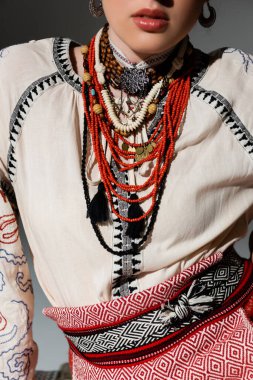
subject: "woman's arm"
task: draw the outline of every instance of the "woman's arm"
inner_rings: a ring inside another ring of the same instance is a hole
[[[11,47],[1,52],[0,61],[0,379],[23,380],[33,380],[35,373],[35,368],[37,361],[37,345],[33,342],[32,331],[33,307],[33,293],[27,261],[22,248],[19,234],[16,203],[13,189],[8,178],[7,169],[7,160],[9,144],[9,126],[11,115],[15,106],[17,97],[21,91],[15,78],[15,71],[10,63],[9,57],[15,57],[14,53],[10,54]]]
[[[3,173],[3,168],[0,164],[0,378],[18,380],[30,380],[34,378],[38,353],[36,344],[33,340],[32,331],[33,307],[33,291],[27,261],[21,245],[17,220],[17,212],[15,209],[13,196],[10,186]]]

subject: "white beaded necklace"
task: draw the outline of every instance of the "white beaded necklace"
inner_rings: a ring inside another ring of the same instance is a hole
[[[144,100],[142,109],[139,114],[137,120],[133,122],[130,120],[127,124],[123,124],[120,120],[116,115],[113,105],[111,102],[109,92],[105,88],[101,92],[107,111],[115,129],[116,129],[124,133],[132,132],[138,129],[143,122],[149,106],[154,100],[158,96],[163,84],[164,79],[162,79],[152,87],[150,91]],[[95,70],[97,74],[98,80],[101,85],[105,85],[105,79],[104,75],[105,71],[105,67],[100,61],[100,41],[103,29],[103,27],[97,34],[95,38]],[[178,56],[173,60],[172,64],[171,69],[167,75],[166,80],[170,79],[177,70],[181,69],[183,64],[183,60],[188,44],[188,35],[182,42],[178,52]]]
[[[151,103],[158,95],[163,84],[163,79],[153,86],[148,95],[145,99],[141,110],[136,121],[133,122],[129,121],[129,124],[126,125],[122,123],[116,115],[114,109],[113,105],[111,102],[109,94],[107,90],[105,89],[101,91],[109,116],[115,128],[123,132],[123,133],[130,132],[131,132],[137,129],[143,122],[148,109],[148,107]]]

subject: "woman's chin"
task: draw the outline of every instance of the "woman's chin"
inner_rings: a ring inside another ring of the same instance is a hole
[[[178,41],[174,42],[174,41],[171,31],[169,31],[169,27],[163,32],[155,32],[157,33],[149,32],[140,29],[133,23],[129,29],[129,24],[127,29],[123,28],[117,31],[117,34],[112,31],[113,30],[109,31],[109,35],[112,39],[116,46],[128,55],[129,49],[137,55],[143,59],[152,55],[163,53],[173,48]],[[129,30],[126,35],[125,30]]]

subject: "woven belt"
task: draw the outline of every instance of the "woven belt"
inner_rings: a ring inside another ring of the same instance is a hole
[[[253,290],[252,278],[253,274],[252,263],[238,256],[234,249],[230,248],[221,260],[210,266],[202,272],[191,277],[174,296],[164,302],[159,302],[153,307],[143,310],[137,315],[120,318],[111,324],[99,324],[95,326],[85,326],[73,327],[59,326],[63,331],[69,343],[70,347],[76,355],[80,356],[95,365],[106,368],[139,363],[162,353],[211,322],[223,317],[242,305]],[[142,302],[141,291],[138,302]]]

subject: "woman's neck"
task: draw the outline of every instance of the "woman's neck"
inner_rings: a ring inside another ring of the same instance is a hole
[[[134,63],[138,63],[144,60],[149,56],[147,55],[142,55],[135,52],[116,35],[113,30],[109,29],[111,28],[109,26],[108,35],[110,40],[125,56],[128,60],[134,64]]]
[[[138,53],[134,51],[125,43],[118,36],[113,30],[109,27],[108,33],[109,39],[115,47],[119,49],[120,52],[122,52],[126,59],[132,63],[133,64],[137,64],[148,59],[152,57],[152,55],[148,54],[144,54]],[[163,55],[170,52],[175,48],[173,47],[164,52],[159,53]],[[157,53],[153,55],[159,55]]]
[[[128,60],[134,64],[135,63],[139,63],[150,57],[150,54],[143,55],[135,52],[126,44],[112,31],[111,32],[110,27],[108,33],[111,41],[124,55]],[[70,50],[70,59],[74,70],[78,75],[82,77],[83,73],[83,57],[81,51],[81,46],[73,46],[71,43]],[[174,47],[173,47],[167,51],[168,53],[174,49]],[[164,56],[164,52],[160,54]]]

